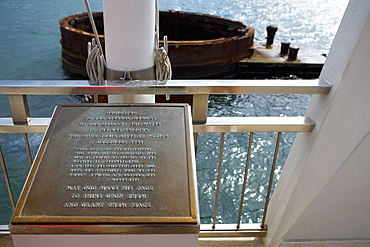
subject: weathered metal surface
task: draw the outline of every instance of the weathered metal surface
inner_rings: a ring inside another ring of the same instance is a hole
[[[290,78],[290,76],[307,79],[318,78],[321,72],[323,66],[326,60],[326,58],[320,50],[301,44],[300,47],[299,54],[295,53],[294,59],[289,59],[288,50],[289,52],[288,44],[275,41],[275,44],[267,48],[265,42],[255,42],[253,56],[241,60],[238,64],[238,78],[243,79],[254,79],[277,78]],[[288,46],[283,48],[283,52],[280,46]]]
[[[188,79],[197,78],[213,78],[221,76],[226,76],[236,72],[236,63],[240,60],[250,55],[250,48],[253,44],[254,33],[254,29],[248,25],[220,17],[203,14],[191,13],[172,11],[160,11],[160,37],[168,36],[169,44],[169,54],[173,70],[173,79],[188,78]],[[64,66],[73,73],[77,73],[85,76],[85,61],[87,57],[87,44],[93,37],[89,20],[86,14],[76,14],[78,15],[68,16],[60,20],[62,52],[62,57]],[[101,40],[104,47],[104,39],[103,12],[95,12],[94,17]]]
[[[274,25],[269,25],[271,26],[267,26],[266,31],[267,29],[267,40],[266,44],[267,46],[271,46],[273,44],[275,35],[278,29],[278,27]]]
[[[181,224],[199,225],[195,179],[193,142],[189,107],[183,104],[165,105],[161,104],[141,105],[73,104],[59,104],[56,109],[21,195],[11,222],[13,226],[43,224]],[[14,230],[19,234],[21,227]],[[114,232],[128,232],[121,229]]]

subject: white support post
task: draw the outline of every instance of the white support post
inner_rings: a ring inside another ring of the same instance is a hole
[[[155,0],[103,0],[104,11],[105,45],[105,52],[107,64],[107,69],[118,71],[138,71],[154,67],[155,17],[156,11],[155,4]],[[128,103],[154,103],[154,95],[109,95],[109,103],[116,103],[121,102]],[[134,78],[132,75],[132,79],[138,79],[155,80],[155,73],[152,78]],[[105,78],[109,80],[117,80],[121,78]]]

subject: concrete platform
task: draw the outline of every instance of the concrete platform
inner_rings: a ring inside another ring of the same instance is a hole
[[[278,78],[294,76],[305,79],[318,78],[326,58],[320,50],[304,45],[298,45],[299,49],[297,59],[294,61],[288,61],[288,55],[280,55],[281,46],[281,42],[275,41],[271,47],[267,48],[261,40],[254,43],[253,54],[250,58],[246,58],[240,61],[238,65],[238,79],[249,79],[274,78]]]

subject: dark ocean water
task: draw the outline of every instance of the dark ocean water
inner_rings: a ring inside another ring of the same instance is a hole
[[[62,69],[59,26],[58,20],[65,16],[86,11],[83,0],[79,1],[70,0],[60,1],[52,0],[48,1],[0,0],[0,80],[29,79],[33,80],[52,79],[73,79]],[[264,40],[266,26],[273,24],[279,27],[275,39],[289,41],[294,45],[305,44],[328,52],[347,4],[349,0],[269,0],[265,1],[255,0],[218,0],[214,1],[200,0],[159,0],[160,9],[197,12],[218,15],[250,24],[256,30],[255,39]],[[209,116],[303,116],[311,96],[294,95],[223,95],[210,97]],[[238,208],[249,137],[249,133],[226,134],[226,140],[222,178],[219,214],[217,219],[218,223],[231,223],[236,221],[236,213]],[[243,215],[243,222],[259,222],[261,218],[269,172],[272,161],[272,153],[275,143],[276,133],[256,133],[253,144],[253,152]],[[199,150],[197,156],[197,168],[199,173],[198,182],[202,223],[210,223],[213,209],[220,139],[220,134],[202,134],[199,139]],[[0,145],[4,154],[14,194],[17,200],[29,170],[22,134],[0,134]],[[31,117],[49,117],[58,102],[83,102],[80,96],[31,96],[29,100]],[[12,212],[1,171],[0,184],[0,224],[8,224]],[[277,181],[295,135],[284,133],[274,180]],[[35,155],[42,138],[42,134],[29,134],[32,153]],[[11,116],[6,96],[0,96],[0,117]],[[94,11],[102,10],[102,0],[90,0],[90,5]]]

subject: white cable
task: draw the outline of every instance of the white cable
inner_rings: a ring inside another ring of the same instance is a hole
[[[105,66],[105,60],[100,48],[99,47],[96,43],[95,37],[94,39],[93,37],[92,42],[88,42],[88,57],[86,61],[86,70],[88,75],[91,80],[105,80],[104,76]]]
[[[88,44],[88,57],[86,63],[86,67],[87,75],[89,76],[90,80],[104,80],[104,74],[106,63],[103,52],[99,37],[93,17],[90,6],[88,0],[84,0],[88,13],[88,14],[95,38],[93,38],[91,44],[89,41]]]
[[[88,75],[91,80],[105,80],[104,74],[106,63],[96,27],[90,7],[88,0],[84,0],[88,13],[95,37],[93,38],[91,43],[88,43],[88,57],[86,63],[86,70]],[[156,0],[156,4],[155,35],[154,61],[156,69],[156,80],[170,80],[172,77],[172,72],[171,63],[168,54],[168,45],[167,36],[164,37],[164,47],[159,47],[159,15],[158,0]]]
[[[157,47],[155,51],[155,55],[156,75],[156,79],[159,80],[170,80],[172,77],[172,72],[171,63],[168,55],[164,47]]]
[[[159,15],[158,0],[156,0],[156,13],[155,40],[154,61],[155,62],[156,70],[156,79],[159,80],[170,80],[172,77],[172,72],[171,63],[168,54],[168,47],[167,36],[164,37],[164,47],[159,47]]]

